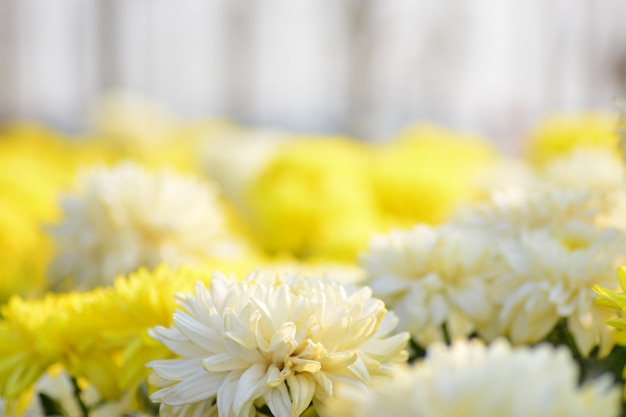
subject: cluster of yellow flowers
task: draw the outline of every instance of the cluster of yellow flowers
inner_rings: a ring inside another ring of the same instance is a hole
[[[177,292],[191,290],[196,282],[209,282],[210,274],[199,270],[179,269],[175,272],[163,265],[152,272],[142,269],[126,277],[121,276],[116,279],[112,287],[100,287],[87,292],[58,294],[48,294],[43,299],[26,301],[20,298],[13,298],[1,309],[0,335],[0,396],[19,404],[23,404],[19,397],[32,395],[33,385],[55,365],[60,365],[72,377],[93,385],[103,400],[116,400],[124,390],[136,388],[147,376],[145,363],[153,359],[169,357],[167,349],[148,336],[148,329],[157,325],[170,325],[176,305],[174,296]],[[13,411],[10,402],[7,409]]]
[[[549,118],[529,135],[523,158],[503,156],[484,139],[428,125],[410,126],[389,143],[368,144],[345,137],[303,135],[241,128],[225,122],[183,122],[154,105],[123,96],[105,103],[89,136],[70,138],[27,123],[0,127],[0,414],[15,416],[117,417],[122,416],[315,416],[416,415],[581,416],[596,412],[609,417],[620,416],[619,386],[605,371],[619,377],[626,362],[626,294],[626,241],[626,166],[620,149],[616,116],[603,114]]]

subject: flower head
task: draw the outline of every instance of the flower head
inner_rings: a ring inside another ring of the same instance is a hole
[[[593,415],[615,417],[620,414],[620,389],[612,385],[611,377],[604,376],[579,388],[577,365],[566,348],[555,348],[546,344],[533,348],[524,347],[512,348],[506,341],[498,340],[487,347],[479,340],[455,342],[450,348],[438,343],[430,347],[424,360],[411,367],[400,367],[394,372],[392,381],[361,391],[351,389],[330,407],[338,417],[378,417],[382,416],[409,417],[520,417],[524,416],[543,417],[565,416],[572,417],[585,417]]]
[[[100,323],[106,320],[106,316],[100,315],[96,307],[105,301],[111,294],[101,288],[88,293],[48,294],[43,300],[24,300],[15,296],[1,309],[0,333],[0,396],[10,399],[22,396],[47,370],[51,366],[57,363],[62,364],[74,377],[85,377],[96,386],[103,397],[112,398],[119,394],[118,374],[113,347],[105,342]]]
[[[125,163],[110,169],[100,168],[86,173],[82,178],[80,194],[65,197],[62,203],[66,219],[52,230],[58,249],[58,254],[51,268],[51,276],[58,286],[68,285],[79,290],[88,289],[97,285],[110,285],[118,275],[126,274],[142,266],[153,268],[163,262],[176,266],[184,264],[196,265],[208,257],[232,256],[241,249],[224,226],[225,218],[215,190],[211,185],[192,178],[180,176],[167,171],[151,173],[136,164]]]
[[[399,315],[401,329],[409,331],[417,342],[425,345],[433,339],[442,339],[441,327],[445,323],[452,337],[465,336],[476,330],[488,327],[494,313],[494,307],[488,296],[490,282],[503,271],[503,265],[497,257],[495,246],[486,233],[480,233],[475,230],[446,225],[437,228],[419,225],[408,231],[394,231],[387,235],[373,238],[368,251],[361,256],[360,263],[366,272],[368,285],[373,289],[375,295],[379,297]]]
[[[594,346],[600,345],[599,355],[606,355],[613,344],[611,332],[604,322],[610,317],[609,312],[594,305],[593,285],[613,286],[612,272],[626,260],[626,233],[612,229],[598,229],[588,225],[575,223],[558,230],[539,230],[522,232],[518,240],[503,241],[499,246],[508,266],[506,271],[492,284],[491,295],[502,304],[500,319],[514,343],[535,343],[547,335],[561,319],[565,320],[567,328],[574,338],[577,348],[583,356],[588,355]]]
[[[409,335],[403,333],[390,335],[397,323],[396,317],[387,312],[382,301],[372,298],[369,288],[351,291],[338,284],[310,278],[252,275],[244,282],[236,282],[216,272],[209,288],[199,282],[193,294],[182,294],[177,298],[182,310],[175,311],[172,327],[155,327],[151,334],[181,358],[153,361],[147,365],[154,371],[148,381],[158,389],[151,396],[153,401],[161,403],[161,416],[201,415],[250,416],[255,414],[255,407],[267,407],[275,417],[299,416],[311,404],[323,404],[332,397],[337,386],[343,384],[363,386],[388,373],[392,364],[406,360],[404,348]]]

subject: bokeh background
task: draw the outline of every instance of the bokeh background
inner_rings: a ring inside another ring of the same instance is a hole
[[[626,96],[626,1],[615,0],[229,0],[0,0],[0,123],[22,119],[40,121],[64,132],[89,131],[94,110],[109,91],[129,91],[159,103],[185,119],[225,118],[247,126],[284,128],[305,133],[340,133],[368,141],[383,141],[410,123],[425,121],[489,137],[501,150],[516,152],[523,137],[546,114],[594,109],[615,110],[615,101]]]

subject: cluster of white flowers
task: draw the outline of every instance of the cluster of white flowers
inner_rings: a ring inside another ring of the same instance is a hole
[[[231,256],[241,250],[240,245],[227,232],[224,226],[225,216],[218,197],[217,190],[209,183],[167,171],[149,172],[140,166],[132,163],[125,163],[112,168],[98,168],[84,173],[80,180],[78,194],[64,196],[62,203],[65,219],[51,230],[56,243],[57,254],[50,271],[51,281],[58,287],[68,286],[77,290],[85,290],[100,285],[111,284],[118,275],[130,273],[141,266],[152,268],[163,262],[176,266],[184,263],[194,265],[208,257]]]
[[[476,332],[486,340],[508,335],[514,343],[538,343],[563,320],[582,356],[588,356],[595,346],[600,346],[600,355],[608,354],[613,345],[611,333],[605,321],[614,314],[594,305],[593,285],[616,288],[614,276],[618,266],[626,262],[626,227],[619,227],[626,219],[618,219],[616,205],[625,194],[624,169],[616,164],[614,155],[596,151],[572,153],[545,167],[544,179],[507,189],[494,191],[486,201],[466,207],[448,223],[438,227],[420,225],[408,231],[393,231],[386,236],[373,238],[368,251],[361,256],[360,262],[367,275],[366,282],[400,317],[401,329],[409,331],[415,341],[424,346],[434,339],[440,339],[443,324],[452,338]],[[600,174],[590,174],[586,181],[567,183],[562,180],[591,160],[605,162]]]
[[[596,416],[614,417],[620,414],[620,389],[612,383],[611,377],[605,376],[582,387],[578,387],[578,367],[567,349],[543,345],[533,348],[524,347],[512,348],[506,341],[498,340],[487,347],[480,341],[474,340],[469,342],[458,342],[449,347],[439,344],[432,345],[428,350],[426,358],[412,367],[404,366],[394,370],[392,380],[365,390],[346,389],[330,407],[336,417],[378,417],[382,416],[409,417],[484,417],[488,416],[507,417],[552,417],[557,416],[580,417]]]
[[[392,334],[398,319],[386,310],[382,301],[371,297],[371,289],[351,290],[342,285],[317,279],[292,276],[274,276],[252,275],[244,282],[237,282],[216,272],[208,289],[199,282],[193,294],[179,295],[178,300],[181,310],[176,311],[171,328],[159,327],[152,329],[152,335],[181,358],[153,361],[147,365],[153,370],[149,382],[158,389],[150,396],[153,401],[161,403],[160,412],[162,416],[254,416],[258,410],[267,407],[274,417],[298,417],[312,404],[320,411],[339,386],[346,384],[361,387],[390,374],[392,365],[407,360],[407,353],[404,349],[409,336],[405,333]]]

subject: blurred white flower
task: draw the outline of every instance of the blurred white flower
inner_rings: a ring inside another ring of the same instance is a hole
[[[224,193],[243,213],[248,209],[244,196],[250,183],[262,172],[277,153],[281,144],[289,139],[288,133],[275,130],[263,129],[247,129],[236,127],[232,127],[221,130],[204,142],[200,148],[202,168],[210,177],[216,179]]]
[[[502,262],[498,259],[494,243],[488,234],[480,231],[445,225],[438,228],[420,225],[408,231],[394,231],[387,235],[375,237],[371,242],[369,250],[361,256],[360,263],[367,275],[366,284],[370,285],[375,295],[383,300],[400,318],[400,329],[410,332],[416,342],[424,345],[435,339],[442,339],[441,327],[445,323],[451,337],[465,336],[476,330],[485,330],[493,326],[494,307],[488,296],[490,282],[503,271]]]
[[[449,347],[437,343],[429,348],[425,359],[411,367],[407,366],[399,367],[394,371],[392,381],[364,390],[347,389],[337,394],[340,401],[333,402],[330,407],[336,417],[378,417],[382,416],[407,417],[553,417],[557,416],[580,417],[596,416],[615,417],[619,415],[621,390],[612,384],[612,377],[605,376],[583,386],[578,387],[578,367],[567,349],[543,345],[532,348],[525,347],[513,348],[503,340],[497,340],[488,347],[478,340],[458,341]]]
[[[596,223],[608,227],[615,227],[626,230],[626,167],[623,160],[610,150],[601,148],[577,148],[570,153],[555,159],[543,168],[543,173],[546,181],[557,186],[595,194],[598,202],[604,202],[604,207],[599,213]]]
[[[514,343],[535,343],[545,337],[561,319],[565,319],[567,328],[574,338],[581,355],[588,355],[594,346],[599,345],[601,355],[608,353],[613,344],[610,328],[604,323],[612,312],[595,305],[592,287],[597,284],[609,288],[618,286],[614,276],[618,267],[626,262],[626,234],[616,229],[598,229],[586,224],[571,223],[557,230],[546,230],[522,231],[518,239],[501,242],[499,246],[508,266],[508,271],[500,275],[491,288],[491,296],[502,305],[500,319]]]
[[[562,186],[577,189],[612,191],[624,188],[626,177],[626,168],[622,159],[615,154],[611,149],[597,148],[576,148],[570,153],[554,159],[542,169],[547,180]]]
[[[196,264],[209,257],[224,257],[233,256],[242,250],[242,245],[230,236],[225,225],[225,219],[216,190],[212,185],[190,177],[181,176],[168,171],[149,172],[137,164],[125,163],[112,168],[96,168],[81,175],[78,194],[64,196],[62,203],[65,219],[52,229],[58,254],[51,267],[50,274],[54,286],[83,290],[97,286],[111,284],[118,275],[128,273],[142,266],[152,268],[163,262],[176,266],[183,263]]]
[[[250,275],[246,281],[238,283],[216,272],[208,289],[201,283],[196,285],[195,294],[179,295],[178,301],[182,309],[174,314],[172,328],[156,327],[150,333],[181,358],[155,361],[147,364],[153,371],[148,381],[158,389],[150,396],[153,401],[161,403],[160,410],[162,416],[254,416],[257,408],[268,407],[274,417],[297,417],[313,403],[316,409],[333,397],[335,388],[341,384],[363,387],[383,375],[389,375],[392,364],[405,361],[408,354],[403,350],[409,337],[407,333],[392,334],[398,320],[386,310],[382,301],[372,298],[368,287],[354,292],[336,283],[294,276],[268,276]]]
[[[604,220],[610,215],[614,202],[613,196],[601,191],[586,189],[577,189],[558,186],[544,181],[533,185],[496,190],[491,193],[487,201],[464,207],[456,214],[452,221],[457,224],[482,230],[488,230],[503,237],[516,237],[521,229],[527,230],[550,228],[558,228],[567,223],[572,221],[605,226],[610,224]]]

